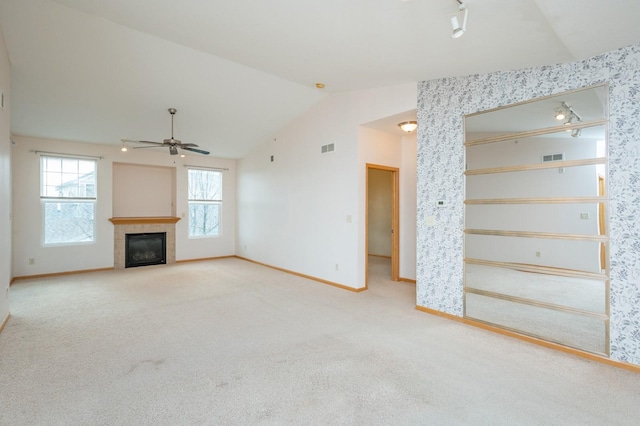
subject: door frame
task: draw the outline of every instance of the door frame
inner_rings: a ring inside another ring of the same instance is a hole
[[[369,238],[369,171],[373,169],[378,170],[388,171],[392,173],[392,237],[391,278],[392,281],[399,281],[399,197],[399,168],[381,165],[366,163],[365,190],[365,288],[368,288],[368,268],[369,264],[368,260],[369,256],[368,244]]]

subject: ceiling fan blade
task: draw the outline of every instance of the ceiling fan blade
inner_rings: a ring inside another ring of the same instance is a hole
[[[179,143],[178,146],[183,147],[198,147],[198,145],[193,143]]]
[[[165,145],[164,143],[149,141],[134,140],[128,139],[122,139],[120,140],[124,143],[143,143],[157,145],[163,146]]]
[[[131,149],[137,149],[154,148],[158,148],[162,146],[155,145],[151,145],[149,146],[143,146],[131,147]]]
[[[161,146],[165,146],[166,144],[161,142],[147,141],[136,141],[139,143],[151,144]]]
[[[201,150],[199,149],[195,149],[191,147],[185,146],[184,145],[180,147],[185,150],[194,152],[205,155],[209,155],[211,153],[208,151]]]

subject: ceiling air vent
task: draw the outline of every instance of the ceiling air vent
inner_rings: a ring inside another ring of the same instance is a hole
[[[323,145],[321,148],[321,153],[326,153],[335,151],[335,143],[329,143],[331,144]]]
[[[565,161],[564,160],[564,153],[561,153],[557,154],[553,154],[543,155],[542,158],[542,162]]]

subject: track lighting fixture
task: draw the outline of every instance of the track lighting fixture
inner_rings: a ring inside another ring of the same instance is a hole
[[[568,125],[572,124],[574,119],[581,123],[582,119],[575,111],[572,106],[568,105],[563,101],[560,106],[554,109],[554,115],[555,119],[561,121],[566,120],[564,124]]]
[[[468,13],[467,5],[460,0],[456,0],[458,4],[458,12],[451,16],[452,35],[450,36],[453,38],[458,38],[462,36],[466,32],[466,28]],[[462,25],[460,25],[460,18],[462,18]]]
[[[417,129],[417,121],[406,121],[398,124],[401,130],[402,130],[407,133],[410,133]]]

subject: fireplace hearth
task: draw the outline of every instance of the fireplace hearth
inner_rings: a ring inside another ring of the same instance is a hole
[[[125,268],[162,264],[167,264],[166,249],[166,232],[158,232],[156,233],[147,233],[125,234]]]

